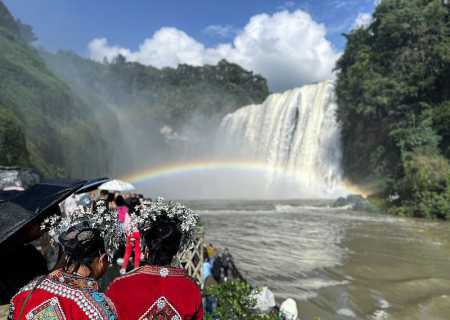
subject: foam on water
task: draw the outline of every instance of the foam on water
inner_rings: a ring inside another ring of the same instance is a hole
[[[343,223],[336,219],[323,218],[323,215],[332,210],[325,207],[312,209],[307,206],[291,206],[291,210],[281,212],[276,209],[278,203],[272,203],[255,210],[247,210],[243,204],[242,210],[227,210],[223,208],[217,208],[213,210],[200,210],[199,212],[205,225],[207,239],[212,241],[222,247],[230,248],[245,276],[256,284],[266,285],[282,296],[290,296],[299,301],[309,299],[316,296],[318,290],[323,288],[348,284],[349,280],[339,281],[327,279],[312,275],[318,270],[329,268],[340,265],[345,255],[345,250],[339,246],[343,235]]]
[[[298,302],[301,315],[306,319],[314,318],[343,320],[348,319],[404,319],[396,315],[415,314],[417,309],[417,301],[427,301],[425,312],[437,315],[434,319],[446,319],[448,303],[440,296],[445,296],[450,286],[448,253],[450,228],[449,224],[424,223],[420,221],[370,213],[331,208],[328,201],[234,201],[193,204],[189,206],[201,209],[201,217],[205,226],[206,240],[219,246],[229,248],[244,276],[255,286],[268,286],[275,294],[278,301],[290,297]]]
[[[307,279],[303,279],[300,281],[302,288],[306,289],[315,290],[327,287],[342,285],[346,285],[350,283],[349,281],[341,281],[327,280],[319,278],[311,278]]]
[[[374,312],[374,313],[370,318],[370,319],[375,320],[388,320],[389,318],[389,314],[384,310],[378,310]]]
[[[337,311],[337,314],[345,317],[352,318],[356,318],[356,314],[351,310],[346,308],[342,308]]]

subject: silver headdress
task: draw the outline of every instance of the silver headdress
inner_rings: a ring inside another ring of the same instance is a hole
[[[66,232],[71,228],[80,224],[83,224],[88,227],[99,231],[101,237],[104,241],[106,251],[111,257],[118,248],[122,237],[122,233],[120,225],[117,219],[117,214],[115,210],[108,209],[104,201],[100,200],[96,202],[95,209],[87,208],[79,206],[65,216],[64,217],[56,215],[46,218],[41,225],[41,229],[48,231],[52,244],[55,245],[59,242],[60,236]]]
[[[144,232],[148,230],[162,217],[166,217],[176,223],[178,228],[182,235],[180,250],[186,250],[191,244],[194,231],[200,220],[198,214],[194,213],[192,210],[177,202],[171,201],[165,201],[163,197],[158,197],[155,201],[147,200],[143,202],[138,211],[132,214],[131,219],[138,229]]]

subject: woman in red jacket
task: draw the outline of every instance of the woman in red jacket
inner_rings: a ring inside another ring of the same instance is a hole
[[[199,287],[188,277],[183,269],[171,266],[172,261],[180,249],[186,248],[191,241],[192,231],[198,221],[198,216],[188,209],[176,203],[166,202],[160,198],[155,202],[145,202],[139,217],[134,217],[140,227],[145,249],[146,264],[113,281],[105,294],[115,303],[119,319],[136,320],[152,319],[191,320],[199,320],[203,318],[202,297]]]
[[[59,320],[116,320],[117,316],[113,305],[107,297],[98,291],[97,281],[105,272],[109,263],[107,252],[107,243],[112,243],[116,240],[111,238],[107,241],[108,233],[114,237],[118,228],[114,228],[113,221],[116,217],[99,208],[102,213],[97,215],[83,211],[72,214],[60,221],[56,218],[49,219],[51,226],[50,233],[58,237],[58,242],[62,247],[66,256],[66,262],[64,267],[49,274],[36,279],[19,291],[11,300],[8,320],[42,320],[46,319]]]

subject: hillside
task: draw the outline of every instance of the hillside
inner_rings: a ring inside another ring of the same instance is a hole
[[[147,166],[154,161],[162,161],[183,149],[189,149],[196,139],[204,139],[216,127],[222,116],[244,105],[263,101],[269,93],[266,80],[243,69],[237,65],[222,61],[215,66],[196,67],[181,65],[175,69],[170,68],[160,69],[127,62],[120,56],[110,63],[98,63],[70,52],[62,51],[55,54],[35,49],[31,43],[36,39],[30,27],[13,18],[6,7],[0,2],[0,117],[2,128],[0,132],[0,153],[7,155],[0,157],[0,165],[31,165],[47,176],[68,176],[119,175],[136,169],[136,162],[143,162]]]
[[[104,64],[85,59],[70,52],[62,51],[56,54],[42,52],[43,57],[51,69],[66,81],[80,96],[117,106],[122,111],[125,107],[127,112],[152,113],[152,118],[163,120],[174,126],[178,126],[189,120],[194,113],[209,118],[220,118],[225,114],[231,112],[244,105],[263,101],[269,94],[266,79],[245,70],[239,66],[223,60],[214,66],[197,67],[186,65],[180,65],[175,69],[171,68],[157,69],[153,67],[125,61],[124,57],[118,56],[113,62]]]
[[[383,0],[376,9],[373,22],[366,28],[358,28],[347,35],[348,42],[345,52],[338,62],[339,73],[337,82],[338,116],[343,131],[344,167],[347,177],[354,182],[362,184],[371,184],[384,198],[391,197],[389,205],[394,212],[420,217],[435,217],[445,219],[450,217],[450,111],[450,8],[438,0]]]
[[[82,176],[98,174],[99,160],[95,154],[84,154],[84,146],[88,143],[98,147],[103,143],[100,137],[86,124],[91,115],[88,108],[72,93],[69,87],[49,70],[38,53],[28,42],[34,39],[31,28],[14,19],[1,1],[0,4],[0,86],[0,120],[1,124],[0,139],[0,164],[4,165],[25,164],[32,165],[45,175],[51,175]]]
[[[126,61],[120,55],[110,63],[98,63],[81,57],[73,53],[61,51],[55,54],[44,52],[40,52],[51,70],[61,77],[82,100],[94,110],[101,120],[97,125],[103,128],[116,153],[110,159],[113,174],[121,174],[128,173],[167,161],[179,160],[183,158],[196,157],[211,145],[216,128],[225,114],[232,112],[244,105],[262,102],[269,93],[266,80],[259,76],[245,70],[237,65],[222,61],[214,66],[195,67],[182,64],[176,68],[157,69],[152,67]],[[123,142],[119,144],[114,136],[119,135]],[[111,112],[117,121],[112,122],[110,118]]]

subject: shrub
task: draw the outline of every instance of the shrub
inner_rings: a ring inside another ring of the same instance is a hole
[[[217,307],[212,314],[207,314],[205,319],[210,320],[216,319],[225,320],[272,320],[281,319],[276,315],[265,315],[257,314],[254,310],[257,301],[251,297],[252,289],[246,282],[240,281],[230,281],[221,284],[208,287],[205,292],[206,296],[215,300],[217,304]]]
[[[404,177],[398,181],[394,187],[399,196],[398,205],[391,210],[396,214],[433,218],[446,219],[450,218],[450,167],[448,161],[442,156],[433,152],[427,153],[423,151],[408,152],[404,157]]]

